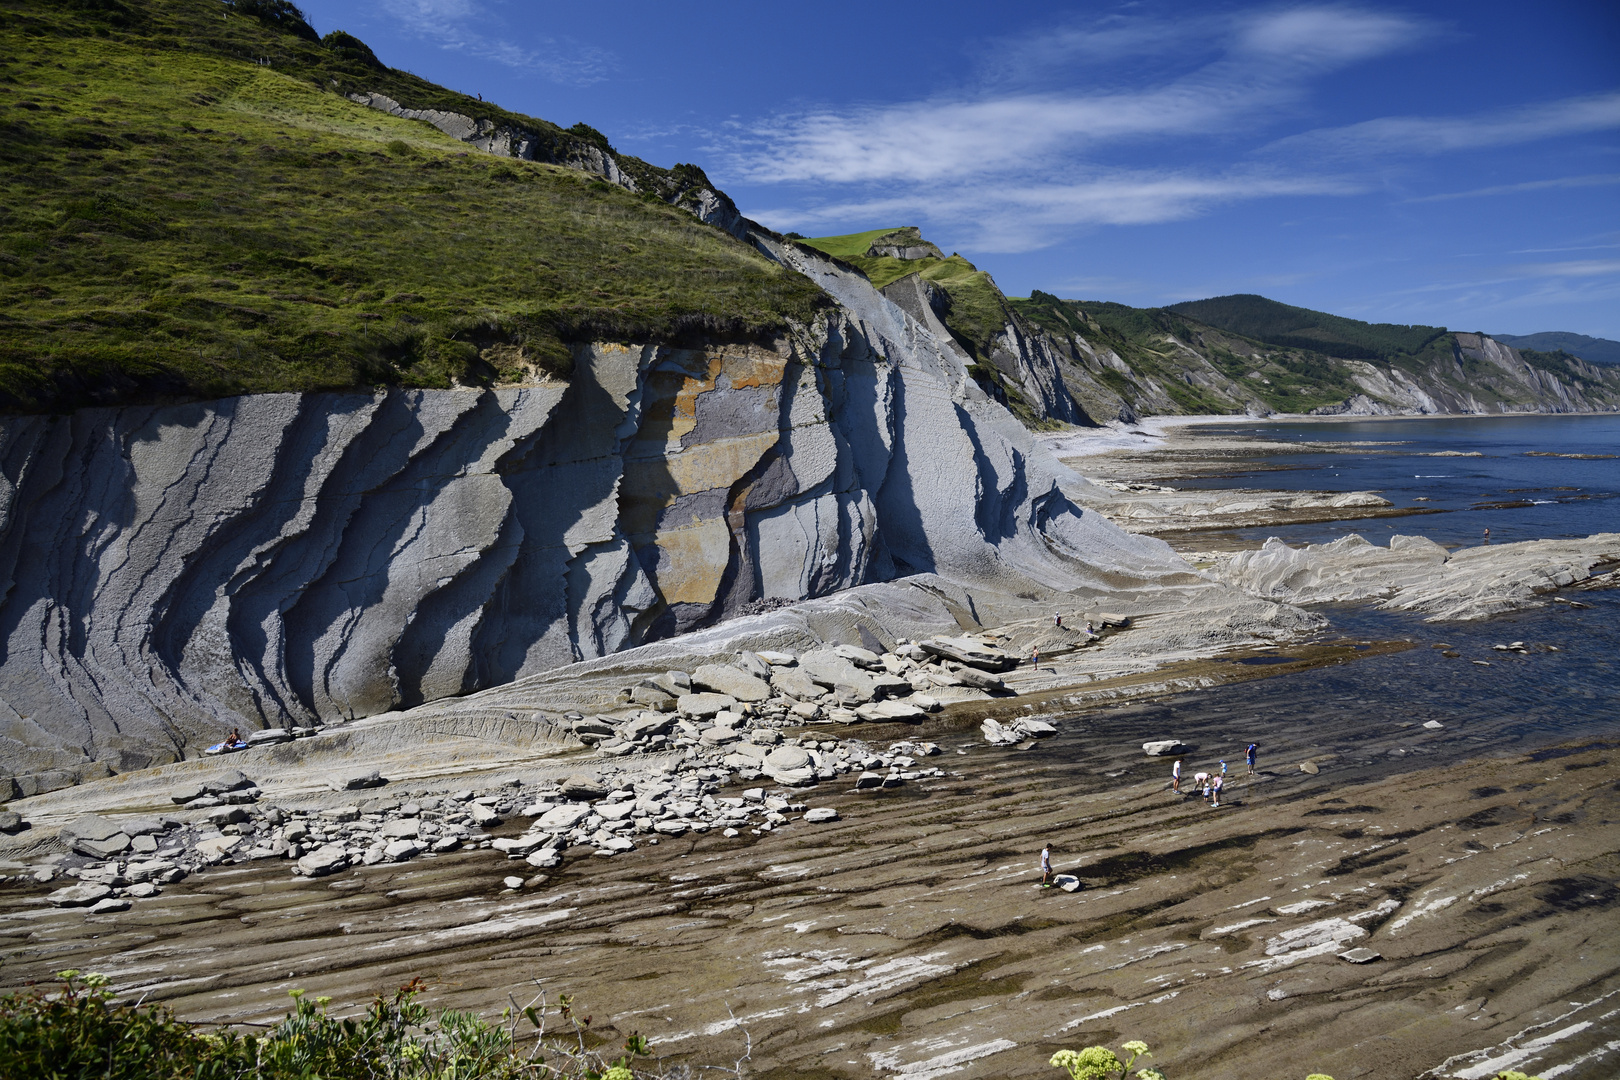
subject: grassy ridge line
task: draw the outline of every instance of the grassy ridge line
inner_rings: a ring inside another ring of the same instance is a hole
[[[564,373],[571,362],[564,342],[599,337],[666,339],[692,333],[757,336],[810,317],[829,301],[812,283],[656,197],[631,194],[569,169],[479,155],[423,123],[390,117],[294,76],[204,50],[190,52],[98,35],[48,34],[11,16],[21,7],[38,16],[44,5],[10,3],[0,37],[0,246],[0,406],[30,411],[139,400],[381,385],[449,387]],[[286,37],[234,15],[223,22],[250,36]],[[209,6],[175,0],[176,11]]]

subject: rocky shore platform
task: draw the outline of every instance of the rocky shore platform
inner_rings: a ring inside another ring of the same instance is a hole
[[[254,732],[244,752],[131,771],[59,790],[17,791],[0,817],[0,985],[14,986],[68,967],[106,972],[122,992],[170,1003],[189,1020],[251,1024],[280,1016],[290,988],[329,994],[343,1011],[418,975],[442,1005],[491,1011],[536,992],[580,994],[605,1039],[640,1032],[671,1057],[729,1062],[751,1041],[755,1072],[783,1077],[1044,1075],[1053,1049],[1137,1037],[1154,1044],[1160,1064],[1204,1078],[1269,1074],[1283,1046],[1289,1070],[1360,1076],[1488,1077],[1507,1067],[1577,1079],[1612,1075],[1620,1016],[1613,722],[1612,589],[1620,580],[1620,533],[1449,550],[1420,537],[1200,552],[1152,574],[1118,569],[1066,592],[1006,592],[923,574],[784,606],[459,698],[345,723]],[[1198,516],[1292,521],[1299,512],[1352,517],[1376,506],[1340,496],[1164,492],[1152,481],[1119,479],[1074,493],[1135,530]],[[1236,764],[1220,808],[1168,792],[1168,756],[1186,755],[1185,773]],[[1038,889],[1035,857],[1052,842],[1061,879]],[[1263,744],[1260,774],[1239,777],[1243,744]],[[1355,604],[1329,619],[1305,605]]]
[[[1286,1045],[1289,1064],[1343,1076],[1483,1077],[1507,1067],[1574,1077],[1609,1076],[1620,997],[1620,955],[1611,946],[1620,910],[1620,796],[1613,781],[1616,743],[1594,740],[1505,757],[1456,760],[1461,734],[1414,725],[1357,737],[1339,751],[1301,755],[1284,735],[1253,779],[1235,775],[1220,808],[1168,791],[1166,764],[1120,738],[1140,717],[1113,716],[1016,749],[989,748],[970,731],[927,728],[944,769],[894,789],[822,788],[809,800],[820,816],[782,804],[782,823],[758,836],[714,829],[662,836],[631,859],[573,858],[540,876],[522,858],[463,848],[404,863],[383,861],[331,877],[287,874],[285,864],[253,859],[203,868],[126,911],[93,913],[46,904],[47,884],[0,891],[0,941],[11,986],[68,967],[105,972],[123,993],[171,1003],[184,1017],[215,1022],[262,1022],[281,1013],[291,988],[332,995],[337,1009],[358,1009],[371,993],[421,975],[443,1005],[495,1010],[509,993],[577,993],[605,1039],[641,1032],[665,1055],[729,1061],[751,1039],[755,1073],[766,1076],[1041,1076],[1055,1048],[1141,1037],[1178,1071],[1207,1078],[1255,1076],[1259,1057]],[[1191,751],[1214,744],[1230,717],[1181,729]],[[418,799],[417,821],[444,820],[442,798],[406,788],[388,797]],[[1053,844],[1059,887],[1039,889],[1034,856],[1044,842]],[[1445,767],[1388,774],[1437,751]],[[495,842],[523,833],[521,821],[490,825]]]

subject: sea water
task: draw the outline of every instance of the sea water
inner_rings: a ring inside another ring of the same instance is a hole
[[[1392,533],[1418,533],[1448,546],[1480,544],[1488,527],[1492,542],[1583,536],[1620,529],[1620,415],[1540,415],[1498,417],[1392,418],[1323,422],[1244,422],[1187,429],[1194,436],[1250,437],[1274,443],[1335,444],[1332,452],[1303,446],[1298,454],[1257,448],[1254,469],[1239,467],[1227,476],[1173,481],[1177,488],[1260,488],[1294,491],[1374,491],[1414,516],[1236,529],[1235,536],[1251,542],[1275,535],[1292,544],[1325,542],[1354,532],[1383,544]]]
[[[1111,772],[1145,738],[1177,738],[1194,745],[1188,759],[1203,767],[1224,757],[1234,769],[1247,743],[1259,742],[1270,761],[1332,755],[1332,783],[1352,782],[1483,753],[1510,752],[1595,736],[1620,739],[1620,591],[1566,592],[1585,607],[1557,603],[1494,618],[1468,622],[1428,622],[1424,615],[1380,610],[1375,603],[1318,606],[1330,624],[1321,640],[1412,642],[1405,651],[1081,714],[1064,725],[1057,756],[1073,761],[1087,758]],[[1296,454],[1258,447],[1252,466],[1221,477],[1173,481],[1175,487],[1348,491],[1376,490],[1398,507],[1443,511],[1399,517],[1262,527],[1224,533],[1255,544],[1275,535],[1292,544],[1322,543],[1356,532],[1381,545],[1394,533],[1423,535],[1452,547],[1484,543],[1484,528],[1497,543],[1620,531],[1620,416],[1522,416],[1283,423],[1247,422],[1192,428],[1194,435],[1250,436],[1273,443],[1332,443],[1332,452],[1304,447]],[[1524,641],[1528,654],[1497,650],[1516,641]],[[1143,771],[1136,757],[1124,776]],[[1479,457],[1435,456],[1448,450]]]

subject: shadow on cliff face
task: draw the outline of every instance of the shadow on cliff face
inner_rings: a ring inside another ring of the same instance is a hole
[[[512,494],[515,549],[509,568],[489,598],[475,635],[467,689],[499,685],[540,667],[557,666],[581,658],[568,611],[573,576],[587,550],[619,540],[617,500],[613,497],[623,474],[621,451],[629,425],[638,418],[642,393],[641,352],[603,351],[576,363],[573,378],[547,423],[538,433],[503,456],[496,469]]]

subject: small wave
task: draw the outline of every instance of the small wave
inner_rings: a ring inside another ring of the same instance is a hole
[[[1552,505],[1557,504],[1557,500],[1531,500],[1531,505]]]
[[[1414,478],[1452,478],[1454,474],[1414,474]]]

